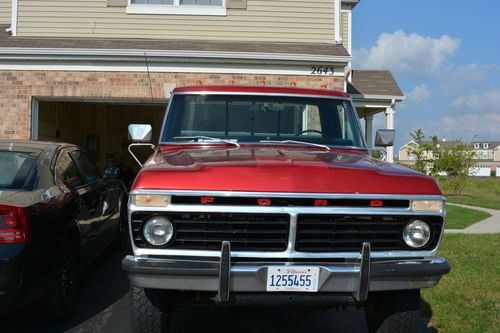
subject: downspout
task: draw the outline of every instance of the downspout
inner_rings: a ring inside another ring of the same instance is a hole
[[[341,0],[335,0],[335,13],[334,17],[335,25],[335,43],[338,45],[342,44],[341,24]]]
[[[11,36],[17,36],[17,31],[18,11],[18,0],[12,0],[11,22],[11,26],[7,29],[6,28],[6,32],[10,32],[11,34]]]

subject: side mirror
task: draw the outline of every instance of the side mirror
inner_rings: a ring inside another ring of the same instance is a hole
[[[385,147],[392,146],[394,145],[395,135],[395,130],[385,129],[380,129],[376,131],[375,146],[380,147]]]
[[[152,126],[148,124],[130,124],[128,127],[129,139],[136,143],[150,142],[152,137]]]

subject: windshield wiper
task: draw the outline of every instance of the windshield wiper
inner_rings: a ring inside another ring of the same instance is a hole
[[[305,145],[312,146],[325,149],[326,150],[330,151],[330,147],[326,145],[319,144],[301,141],[293,140],[263,140],[259,141],[262,143],[277,144],[283,143],[284,144],[292,144]]]
[[[176,141],[194,141],[199,142],[208,141],[225,143],[233,145],[238,148],[241,146],[236,142],[219,138],[215,138],[206,136],[181,136],[172,138]]]

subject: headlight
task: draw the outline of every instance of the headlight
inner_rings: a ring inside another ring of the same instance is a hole
[[[428,243],[430,239],[431,233],[429,225],[425,222],[421,220],[414,220],[407,224],[403,232],[403,239],[405,243],[409,246],[413,248],[420,248],[424,246]]]
[[[441,200],[413,200],[412,203],[412,210],[415,211],[441,211],[443,208],[443,201]]]
[[[168,243],[172,238],[174,234],[174,228],[171,222],[165,217],[160,216],[156,216],[148,219],[144,225],[143,234],[145,238],[151,245],[158,246],[162,246]]]
[[[170,201],[170,196],[166,195],[156,194],[136,194],[132,196],[132,202],[135,206],[140,207],[167,207]]]

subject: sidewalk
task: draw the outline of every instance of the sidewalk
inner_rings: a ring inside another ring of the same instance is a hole
[[[500,233],[500,210],[490,209],[479,207],[460,204],[450,203],[446,203],[449,205],[457,206],[465,208],[473,209],[489,213],[491,217],[470,226],[464,229],[445,229],[445,233],[454,233],[475,234]]]

